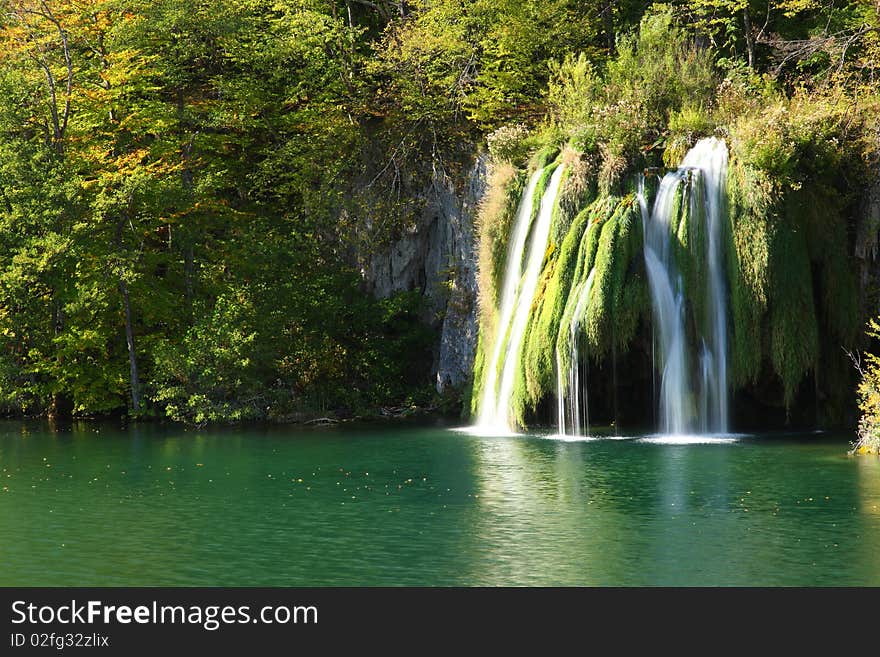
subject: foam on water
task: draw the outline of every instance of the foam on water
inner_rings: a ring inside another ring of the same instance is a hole
[[[737,434],[726,433],[722,434],[659,434],[640,437],[639,442],[668,445],[715,445],[730,444],[739,442],[742,438],[746,437],[745,434]]]

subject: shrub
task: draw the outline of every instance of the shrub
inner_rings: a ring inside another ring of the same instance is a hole
[[[859,359],[853,358],[861,378],[858,388],[859,407],[861,414],[858,430],[858,438],[853,447],[853,453],[863,453],[880,454],[880,357],[871,353],[866,353],[864,365]],[[871,319],[868,324],[867,335],[876,339],[880,338],[880,323],[875,319]]]
[[[523,124],[514,124],[500,127],[487,136],[487,146],[492,159],[497,163],[507,163],[515,165],[522,165],[527,158],[530,143],[527,139],[529,135],[528,129]]]
[[[570,56],[551,65],[551,78],[548,89],[548,102],[554,122],[562,128],[576,148],[599,157],[599,186],[604,194],[619,192],[623,177],[662,141],[668,125],[688,142],[697,136],[711,132],[715,125],[708,112],[717,85],[711,56],[707,51],[696,48],[690,35],[677,23],[667,6],[646,13],[637,30],[623,37],[619,43],[617,57],[609,63],[606,71],[600,75],[584,54]]]

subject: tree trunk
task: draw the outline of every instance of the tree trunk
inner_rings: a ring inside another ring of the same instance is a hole
[[[48,418],[54,422],[67,422],[72,418],[73,408],[73,402],[69,396],[62,392],[53,393],[48,412]]]
[[[125,321],[125,327],[130,366],[131,394],[132,408],[135,413],[140,412],[141,402],[138,369],[132,325],[130,300],[127,285],[121,278],[119,281],[119,287],[123,302]]]
[[[192,243],[188,239],[188,243],[185,248],[184,259],[184,275],[186,308],[188,319],[192,324],[193,316],[194,288],[195,271],[194,250]]]
[[[749,68],[754,70],[755,48],[754,36],[752,33],[752,26],[747,7],[743,9],[743,20]]]
[[[48,411],[49,420],[66,422],[72,418],[74,404],[69,395],[61,391],[53,392]],[[64,322],[64,317],[60,302],[58,301],[56,291],[52,292],[52,311],[51,315],[52,329],[53,333],[56,338],[62,334]],[[56,353],[58,365],[60,365],[62,360]]]
[[[183,223],[179,232],[182,237],[184,256],[184,285],[185,303],[188,321],[192,324],[195,280],[194,236],[192,227]],[[195,141],[196,133],[190,136],[189,140],[182,148],[181,157],[182,161],[181,176],[181,183],[190,204],[194,203],[194,174],[190,166],[191,154]],[[178,126],[181,142],[183,143],[186,132],[184,128],[186,124],[185,105],[183,90],[178,88],[177,97]]]
[[[601,13],[603,29],[605,33],[606,43],[610,52],[615,52],[616,48],[616,38],[614,26],[613,6],[613,2],[607,1],[603,6],[600,13]]]

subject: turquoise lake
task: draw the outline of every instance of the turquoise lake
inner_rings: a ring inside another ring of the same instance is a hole
[[[539,436],[481,437],[439,426],[384,425],[305,430],[287,427],[193,430],[147,425],[127,427],[83,423],[55,433],[44,423],[0,422],[0,586],[329,586],[394,585],[462,586],[603,585],[880,585],[880,459],[847,456],[848,437],[823,434],[742,436],[727,442],[668,444],[634,437],[567,442]]]

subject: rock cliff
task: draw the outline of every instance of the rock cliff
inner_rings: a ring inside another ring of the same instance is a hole
[[[400,291],[419,290],[427,300],[425,320],[438,330],[439,340],[436,348],[432,375],[439,392],[464,385],[471,376],[477,337],[477,293],[474,225],[478,207],[486,186],[487,159],[480,155],[467,170],[462,180],[457,181],[442,173],[435,172],[428,188],[424,190],[425,203],[417,218],[395,242],[370,256],[363,271],[368,291],[382,299]]]

